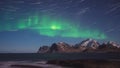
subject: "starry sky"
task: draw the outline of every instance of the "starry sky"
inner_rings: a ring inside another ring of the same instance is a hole
[[[120,0],[1,0],[0,3],[0,53],[19,53],[23,52],[25,53],[36,52],[39,48],[41,46],[46,45],[50,45],[55,42],[59,42],[62,41],[74,45],[72,44],[78,43],[85,39],[90,38],[100,41],[100,42],[113,41],[120,43],[119,39],[120,37]]]

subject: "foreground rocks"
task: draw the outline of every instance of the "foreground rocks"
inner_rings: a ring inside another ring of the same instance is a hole
[[[65,66],[69,68],[69,67],[72,68],[120,68],[120,61],[111,60],[107,61],[109,60],[51,60],[53,61],[48,61],[48,64],[53,64]]]
[[[106,43],[101,44],[95,40],[90,39],[86,39],[88,40],[85,40],[80,43],[74,45],[70,45],[64,42],[53,43],[51,46],[44,46],[40,47],[38,51],[36,52],[39,53],[65,53],[80,52],[120,52],[120,45],[115,42],[111,41],[110,41]]]

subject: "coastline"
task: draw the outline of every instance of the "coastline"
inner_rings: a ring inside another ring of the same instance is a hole
[[[120,68],[120,60],[96,60],[93,59],[89,60],[56,60],[42,61],[0,61],[0,68]]]
[[[120,53],[52,53],[48,54],[28,53],[29,54],[25,53],[20,53],[22,54],[0,54],[0,68],[120,68]]]
[[[46,61],[33,61],[35,62],[31,61],[4,61],[0,62],[0,68],[64,68],[64,67],[57,65],[51,64],[47,64]]]

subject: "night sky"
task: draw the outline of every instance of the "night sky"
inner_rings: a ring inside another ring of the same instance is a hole
[[[67,43],[72,44],[78,43],[85,39],[90,38],[97,40],[101,42],[114,41],[118,43],[120,43],[120,39],[119,41],[120,35],[120,0],[0,0],[0,53],[5,52],[13,53],[18,52],[36,52],[39,48],[40,46],[45,45],[50,45],[55,42],[59,42],[62,41]]]

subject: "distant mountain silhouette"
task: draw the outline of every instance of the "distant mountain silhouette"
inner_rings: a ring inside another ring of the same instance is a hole
[[[51,46],[44,46],[40,47],[37,53],[65,53],[80,52],[120,52],[120,45],[115,42],[111,41],[107,42],[108,43],[98,44],[100,43],[95,40],[89,39],[88,39],[86,40],[85,40],[80,43],[76,44],[73,46],[68,44],[64,42],[53,43]]]

